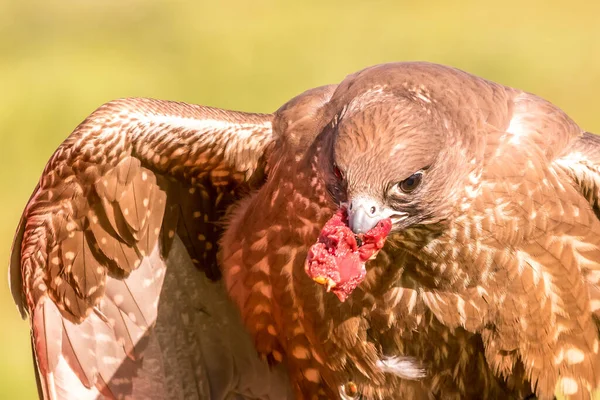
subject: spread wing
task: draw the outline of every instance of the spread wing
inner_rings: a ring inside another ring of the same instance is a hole
[[[557,165],[572,178],[576,188],[585,198],[590,204],[596,216],[600,219],[600,136],[587,132],[585,132],[578,138],[574,142],[566,155],[556,160],[555,163]],[[595,317],[596,324],[600,327],[600,271],[595,268],[589,271],[587,276],[588,286],[590,293],[591,309]]]
[[[596,214],[600,219],[600,136],[585,131],[573,144],[567,154],[556,161],[556,162],[566,173],[572,177],[576,184],[579,191],[590,203]]]
[[[123,99],[104,104],[79,125],[52,156],[25,210],[15,238],[10,267],[11,290],[20,311],[30,317],[40,396],[50,399],[125,398],[285,398],[289,396],[287,373],[260,360],[221,284],[216,262],[217,244],[227,206],[263,181],[264,157],[273,142],[271,116],[227,111],[182,103],[143,99]]]

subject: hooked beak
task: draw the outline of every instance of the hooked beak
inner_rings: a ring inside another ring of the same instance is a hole
[[[348,220],[350,229],[356,234],[362,234],[367,232],[377,225],[377,223],[383,219],[390,217],[393,213],[392,211],[384,207],[377,201],[369,197],[363,196],[359,196],[351,199],[348,203]]]

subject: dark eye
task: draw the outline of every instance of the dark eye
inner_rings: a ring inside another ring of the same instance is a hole
[[[344,179],[344,175],[343,173],[335,163],[333,166],[333,170],[334,174],[338,180],[342,180]]]
[[[398,185],[401,191],[405,193],[409,193],[415,190],[420,184],[422,180],[422,176],[423,176],[422,172],[417,172],[406,179],[400,182]]]

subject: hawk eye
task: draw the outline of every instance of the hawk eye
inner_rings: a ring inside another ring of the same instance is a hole
[[[409,193],[413,191],[418,187],[422,180],[422,176],[423,176],[422,172],[416,172],[416,173],[412,175],[406,179],[400,182],[399,185],[400,190],[405,193]]]
[[[338,180],[342,180],[344,179],[344,175],[343,173],[336,164],[333,164],[333,170],[334,174]]]

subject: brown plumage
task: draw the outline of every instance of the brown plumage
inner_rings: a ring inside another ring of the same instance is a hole
[[[600,386],[600,365],[598,328],[600,263],[600,139],[583,131],[558,108],[536,96],[486,81],[455,69],[427,63],[397,63],[371,67],[350,76],[339,84],[313,89],[291,100],[272,115],[247,114],[171,102],[143,99],[118,100],[104,105],[87,118],[53,155],[25,211],[16,239],[11,264],[13,292],[22,312],[31,315],[33,344],[41,388],[46,398],[95,397],[99,393],[107,397],[209,398],[336,398],[362,395],[367,398],[523,398],[533,393],[546,400],[558,392],[574,398],[589,398],[591,389]],[[367,266],[366,278],[343,303],[305,273],[306,254],[338,207],[348,208],[350,228],[358,234],[389,217],[394,225],[384,248]],[[224,286],[207,281],[204,274],[215,280],[222,274]],[[241,313],[234,312],[225,292]]]

